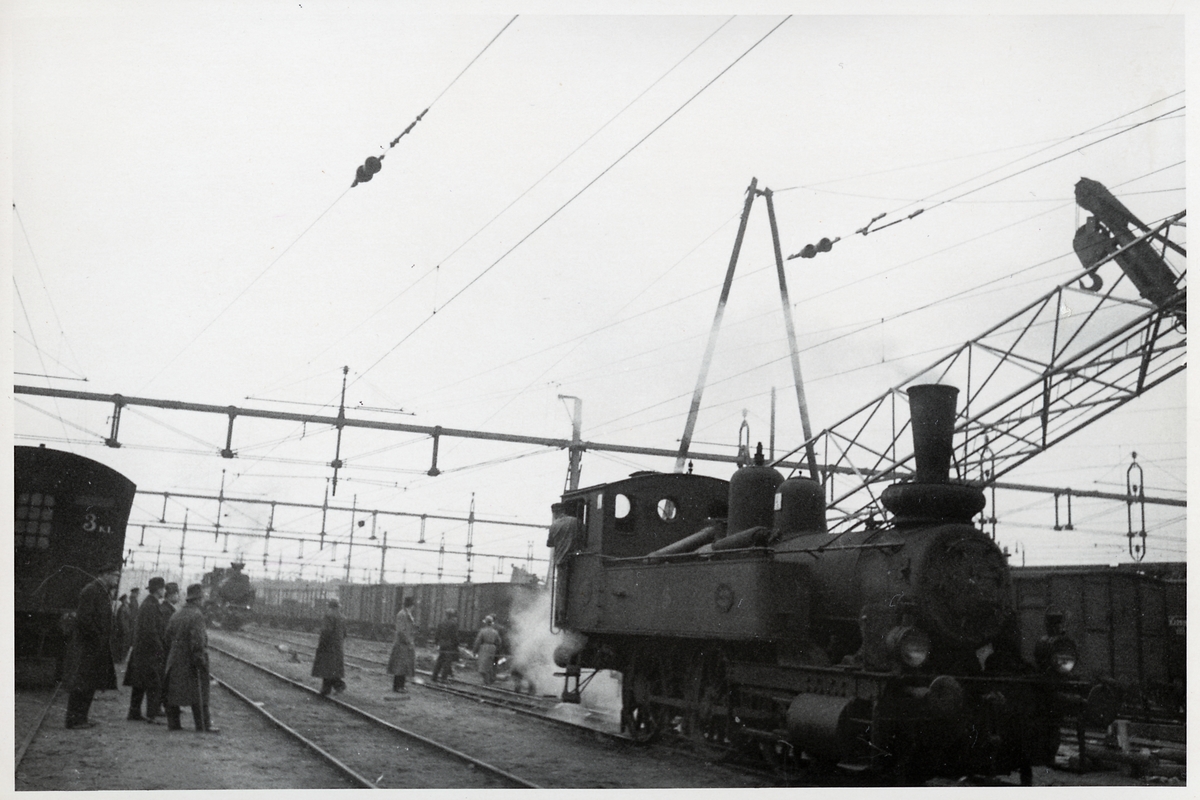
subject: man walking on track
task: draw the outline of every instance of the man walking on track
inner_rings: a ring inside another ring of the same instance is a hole
[[[330,599],[328,603],[328,610],[324,618],[312,669],[312,676],[322,678],[321,696],[328,695],[331,690],[337,693],[344,691],[346,687],[344,680],[344,640],[346,633],[345,622],[341,614],[338,599]]]
[[[92,728],[95,724],[87,719],[95,690],[115,690],[117,686],[111,646],[113,616],[111,604],[111,593],[119,582],[121,564],[113,563],[101,570],[98,576],[84,587],[80,594],[75,623],[64,666],[64,686],[69,693],[64,727],[71,729]]]
[[[386,671],[393,676],[392,692],[402,693],[406,692],[405,683],[406,679],[415,676],[415,640],[416,624],[411,610],[415,603],[414,597],[409,596],[404,599],[402,610],[397,613],[395,624],[395,638]]]
[[[187,587],[185,606],[172,615],[166,629],[166,635],[169,645],[166,667],[164,698],[169,731],[181,730],[181,706],[191,706],[195,728],[198,732],[218,733],[219,729],[213,726],[209,706],[209,663],[207,649],[208,644],[205,620],[201,607],[203,592],[202,584],[193,584]]]

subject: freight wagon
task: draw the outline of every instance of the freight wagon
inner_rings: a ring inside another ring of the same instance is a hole
[[[394,633],[394,620],[404,597],[411,596],[416,600],[414,615],[418,630],[418,644],[432,642],[434,630],[449,609],[457,610],[463,644],[469,644],[484,616],[493,615],[500,629],[509,628],[513,611],[536,597],[540,589],[534,585],[521,583],[419,584],[354,584],[265,582],[258,585],[257,615],[261,624],[310,631],[318,630],[329,599],[337,596],[351,635],[383,641],[390,640]]]
[[[1036,632],[1047,612],[1063,613],[1064,632],[1078,644],[1082,678],[1102,681],[1119,690],[1124,714],[1182,717],[1186,709],[1186,580],[1166,580],[1151,572],[1128,567],[1083,566],[1019,567],[1013,570],[1014,593],[1022,624],[1022,653],[1031,658],[1036,644]]]

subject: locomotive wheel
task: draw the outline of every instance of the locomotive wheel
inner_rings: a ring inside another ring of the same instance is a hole
[[[722,650],[713,650],[702,652],[692,665],[688,691],[688,704],[690,708],[686,730],[689,738],[705,753],[715,759],[728,755],[734,742],[734,723],[732,713],[732,692],[727,679],[727,658]]]
[[[623,690],[622,725],[637,743],[649,743],[659,738],[666,727],[666,713],[664,708],[653,703],[651,696],[663,696],[665,683],[661,663],[652,656],[643,655],[635,658],[631,667],[626,675]]]

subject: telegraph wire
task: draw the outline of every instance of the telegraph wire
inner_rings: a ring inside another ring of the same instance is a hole
[[[438,312],[444,309],[478,282],[503,260],[553,219],[575,200],[608,173],[668,122],[676,116],[702,93],[730,70],[780,27],[790,19],[790,14],[759,39],[644,136],[534,228],[456,292],[437,309],[419,323],[407,334],[361,373],[365,374],[371,371],[435,317]]]
[[[24,238],[52,313],[61,338],[71,356],[75,361],[77,365],[81,365],[79,358],[74,352],[64,330],[51,294],[46,284],[44,276],[24,222],[16,203],[12,204],[13,211]],[[76,374],[81,375],[78,371],[72,369],[56,359],[51,359],[58,363]],[[79,376],[79,380],[88,380],[85,376]],[[33,336],[32,326],[30,331]]]
[[[341,201],[351,189],[347,188],[340,194],[302,231],[248,284],[208,323],[156,373],[138,390],[141,394],[160,377],[166,370],[222,317],[256,284],[322,219]],[[516,18],[515,16],[504,27],[464,69],[446,87],[417,119],[421,118],[466,71]],[[392,142],[393,147],[400,138],[411,129],[412,125]]]
[[[441,267],[547,178],[623,114],[733,20],[737,16],[731,16],[697,45],[605,122],[583,141],[528,187],[432,267],[345,334],[312,358],[314,360],[330,350],[337,344],[358,331],[429,276],[439,274]]]

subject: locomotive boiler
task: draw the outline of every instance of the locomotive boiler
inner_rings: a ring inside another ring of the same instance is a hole
[[[823,489],[815,480],[784,477],[761,460],[734,473],[730,481],[692,474],[636,473],[628,479],[565,493],[552,532],[557,552],[554,622],[575,635],[555,655],[569,682],[563,698],[575,694],[580,668],[619,670],[623,676],[622,726],[635,740],[648,741],[670,731],[717,755],[756,746],[769,760],[802,758],[811,766],[854,763],[904,783],[939,776],[1019,774],[1030,783],[1033,766],[1052,763],[1064,722],[1105,714],[1102,692],[1070,677],[1079,657],[1075,644],[1062,633],[1059,616],[1049,613],[1033,664],[1023,660],[1007,558],[971,521],[985,505],[981,489],[948,481],[957,388],[929,384],[908,389],[917,466],[913,480],[891,485],[882,494],[891,522],[835,535],[827,532]]]

